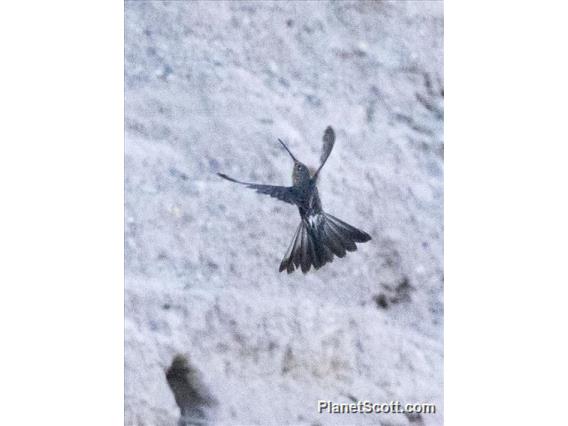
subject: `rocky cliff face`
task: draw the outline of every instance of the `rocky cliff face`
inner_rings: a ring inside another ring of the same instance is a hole
[[[442,2],[125,2],[125,21],[125,420],[127,425],[174,425],[181,415],[172,388],[172,377],[192,395],[187,422],[227,425],[443,424],[443,23]],[[317,167],[325,126],[332,125],[337,133],[336,145],[320,177],[319,188],[324,210],[372,234],[373,240],[314,273],[279,274],[278,265],[300,220],[296,208],[218,178],[216,171],[247,181],[289,186],[292,162],[275,139],[281,137],[306,164]],[[415,416],[399,414],[319,414],[316,401],[434,402],[438,413]],[[190,379],[171,373],[174,359],[183,359]]]

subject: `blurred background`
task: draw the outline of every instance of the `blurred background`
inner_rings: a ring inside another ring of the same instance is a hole
[[[443,3],[434,1],[352,2],[190,2],[126,1],[125,6],[125,423],[129,425],[175,425],[180,418],[180,405],[186,405],[184,424],[252,425],[443,424]],[[292,162],[275,139],[285,139],[294,154],[309,166],[318,166],[323,130],[332,124],[337,136],[335,147],[320,177],[319,188],[324,210],[372,235],[372,241],[314,273],[279,274],[278,267],[300,220],[296,208],[218,178],[217,171],[250,182],[291,185]],[[318,399],[345,402],[356,400],[436,403],[436,414],[411,415],[397,414],[318,414]]]

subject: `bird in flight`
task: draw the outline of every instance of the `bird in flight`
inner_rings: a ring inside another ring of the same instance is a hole
[[[308,167],[296,158],[282,140],[278,140],[291,157],[294,162],[292,177],[293,185],[288,187],[258,184],[239,181],[219,172],[220,177],[235,183],[241,184],[257,191],[298,207],[301,220],[288,249],[279,267],[280,272],[286,270],[289,274],[299,267],[303,273],[307,273],[313,265],[315,271],[327,263],[332,261],[334,255],[343,259],[347,252],[357,250],[356,243],[363,243],[372,239],[370,235],[323,211],[317,187],[317,181],[318,175],[328,158],[333,148],[335,141],[335,134],[331,126],[327,126],[323,136],[323,147],[320,159],[320,165],[312,176]]]

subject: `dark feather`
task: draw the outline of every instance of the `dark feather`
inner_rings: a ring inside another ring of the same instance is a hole
[[[310,270],[312,263],[315,269],[319,268],[316,255],[314,242],[306,228],[306,235],[307,249],[306,256],[302,260],[302,272],[306,273]]]
[[[244,185],[251,189],[255,190],[259,193],[268,195],[272,197],[291,204],[295,204],[297,200],[297,191],[295,187],[290,187],[267,185],[250,183],[239,181],[221,173],[216,173],[221,177],[232,182]]]
[[[362,243],[371,240],[371,236],[363,231],[360,230],[327,213],[326,218],[338,228],[342,230],[344,234],[348,234],[354,242]]]
[[[336,234],[334,234],[330,227],[329,223],[326,222],[324,225],[324,230],[323,234],[324,242],[336,256],[342,258],[346,255],[346,250],[341,241],[340,237]]]
[[[305,226],[304,221],[301,221],[302,229],[302,235],[301,256],[300,255],[301,263],[301,268],[304,273],[308,271],[311,263],[309,259],[309,252],[310,254],[309,245],[309,241],[307,231]]]
[[[322,152],[320,158],[320,165],[317,170],[314,174],[313,178],[316,179],[320,171],[323,167],[331,153],[333,149],[335,140],[335,134],[331,126],[328,126],[325,131],[323,137],[323,141]]]
[[[299,239],[299,235],[303,225],[300,224],[297,229],[292,240],[288,249],[280,265],[279,270],[281,273],[285,268],[289,274],[290,273],[293,272],[294,268],[293,259],[295,255],[297,243]]]
[[[333,237],[337,239],[337,241],[341,243],[345,250],[350,251],[354,251],[357,249],[355,244],[350,237],[350,236],[345,233],[344,230],[331,220],[328,219],[329,231]]]
[[[298,233],[297,231],[298,238],[297,236],[294,248],[293,261],[294,265],[296,268],[300,267],[302,259],[302,250],[305,229],[302,223],[300,223]]]
[[[372,238],[366,233],[328,214],[322,212],[303,219],[298,227],[289,247],[280,266],[280,271],[286,269],[289,274],[299,268],[306,274],[312,267],[317,270],[327,263],[332,262],[334,255],[341,258],[345,256],[347,251],[354,251],[358,248],[355,243],[368,241]]]
[[[324,133],[323,140],[323,144],[322,151],[320,159],[320,164],[323,165],[327,160],[334,146],[335,138],[335,134],[331,126],[328,126]]]

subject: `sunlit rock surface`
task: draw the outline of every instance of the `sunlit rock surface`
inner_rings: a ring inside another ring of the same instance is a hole
[[[443,7],[441,2],[125,2],[125,337],[125,422],[129,425],[176,425],[181,414],[165,375],[177,354],[187,357],[216,404],[207,414],[208,424],[243,425],[443,424]],[[324,128],[332,124],[337,134],[336,146],[320,176],[319,189],[325,211],[372,234],[373,239],[354,252],[310,274],[278,274],[278,267],[300,220],[296,208],[218,178],[217,171],[251,182],[290,185],[292,163],[275,138],[285,139],[295,155],[310,166],[318,166]],[[436,404],[437,413],[411,417],[403,414],[319,414],[316,407],[318,399],[339,402],[365,401]]]

